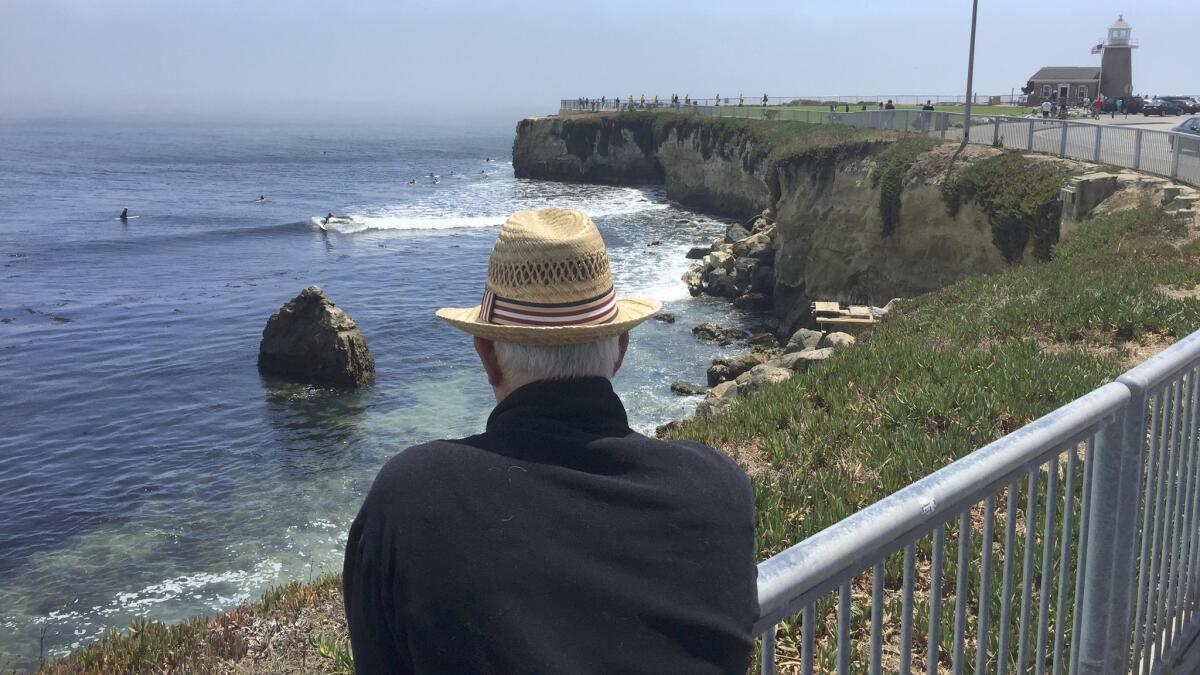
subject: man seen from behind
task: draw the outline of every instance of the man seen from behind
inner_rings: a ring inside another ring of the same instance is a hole
[[[437,317],[470,334],[497,403],[480,435],[413,446],[392,458],[378,474],[349,533],[344,570],[345,603],[357,673],[742,674],[747,666],[757,608],[753,499],[748,479],[729,458],[699,443],[655,440],[632,431],[610,380],[623,363],[631,329],[657,312],[658,302],[616,295],[603,240],[589,217],[569,208],[515,212],[504,225],[491,255],[482,304],[472,308],[438,310]]]

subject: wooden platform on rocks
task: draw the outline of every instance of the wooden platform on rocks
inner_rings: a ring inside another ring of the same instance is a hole
[[[821,325],[838,326],[860,326],[873,325],[879,322],[868,306],[862,305],[844,305],[835,301],[819,301],[811,303],[812,311],[817,323]]]

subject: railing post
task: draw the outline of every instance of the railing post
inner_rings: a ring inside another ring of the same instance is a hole
[[[760,666],[760,671],[761,675],[776,675],[775,648],[777,626],[772,626],[769,630],[762,635]]]
[[[1134,164],[1133,169],[1140,169],[1143,133],[1143,129],[1136,129],[1135,132]]]
[[[999,146],[1000,117],[993,117],[993,139],[992,146]]]
[[[1063,120],[1061,123],[1061,133],[1059,154],[1061,158],[1066,156],[1067,143],[1069,132],[1069,126],[1067,121]]]
[[[1027,141],[1027,145],[1026,149],[1033,150],[1034,130],[1035,119],[1030,119],[1029,124],[1028,136]]]
[[[1088,538],[1085,567],[1077,572],[1084,577],[1082,598],[1076,609],[1081,615],[1079,642],[1079,672],[1100,675],[1115,675],[1126,672],[1130,649],[1129,638],[1135,577],[1136,550],[1146,409],[1146,394],[1143,388],[1121,380],[1132,394],[1113,421],[1104,425],[1096,434],[1094,447],[1089,449],[1088,458],[1091,462],[1091,489]]]
[[[1171,134],[1167,137],[1172,138],[1176,141],[1172,144],[1172,157],[1170,173],[1169,174],[1172,178],[1177,177],[1183,137],[1182,135]]]
[[[1093,162],[1098,163],[1100,162],[1101,152],[1102,132],[1105,126],[1101,124],[1096,124],[1096,130],[1093,155]]]

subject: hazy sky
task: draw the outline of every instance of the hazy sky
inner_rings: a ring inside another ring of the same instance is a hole
[[[970,0],[732,2],[628,0],[592,2],[514,0],[510,2],[327,0],[0,0],[0,118],[89,115],[150,115],[277,118],[338,118],[509,123],[519,116],[553,111],[561,97],[688,93],[694,96],[857,94],[950,94],[964,91]],[[977,94],[1001,94],[1020,88],[1039,66],[1099,64],[1089,50],[1122,11],[1142,46],[1133,55],[1136,92],[1200,94],[1195,3],[1152,0],[981,0],[975,76]]]

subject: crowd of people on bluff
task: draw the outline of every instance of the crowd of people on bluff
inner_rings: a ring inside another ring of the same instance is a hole
[[[1092,99],[1080,101],[1080,106],[1094,119],[1098,119],[1104,111],[1110,112],[1110,118],[1115,118],[1116,114],[1121,114],[1127,117],[1132,103],[1121,96],[1113,100],[1101,94]],[[1065,119],[1069,116],[1070,102],[1065,98],[1059,98],[1055,95],[1043,101],[1040,106],[1041,116],[1045,119],[1056,115],[1061,119]]]
[[[648,100],[643,93],[637,99],[631,94],[627,98],[603,96],[599,98],[580,97],[575,100],[575,110],[591,112],[622,111],[665,108],[678,109],[696,108],[701,105],[719,107],[723,105],[728,106],[746,107],[745,95],[739,94],[736,98],[722,97],[719,93],[710,100],[693,99],[688,93],[681,97],[677,94],[673,94],[664,102],[658,95]],[[886,103],[881,101],[876,104],[878,110],[892,110],[897,109],[892,99],[888,99]],[[761,107],[769,106],[769,96],[765,92],[759,100]],[[935,111],[931,101],[927,101],[922,111]],[[830,102],[828,112],[838,112],[836,103]],[[865,112],[868,108],[867,103],[860,103],[860,110]],[[850,112],[850,103],[845,103],[843,112]]]
[[[673,94],[665,102],[657,95],[648,101],[643,93],[636,100],[632,94],[623,100],[619,96],[610,98],[606,96],[598,98],[580,97],[575,100],[575,109],[590,112],[617,111],[665,108],[677,109],[696,108],[703,104],[700,99],[693,99],[688,93],[681,97],[677,94]],[[735,99],[738,107],[745,107],[745,97],[741,93],[734,99],[722,98],[719,93],[710,101],[705,101],[703,105],[732,105]],[[769,96],[764,92],[760,101],[763,107],[768,106]]]

